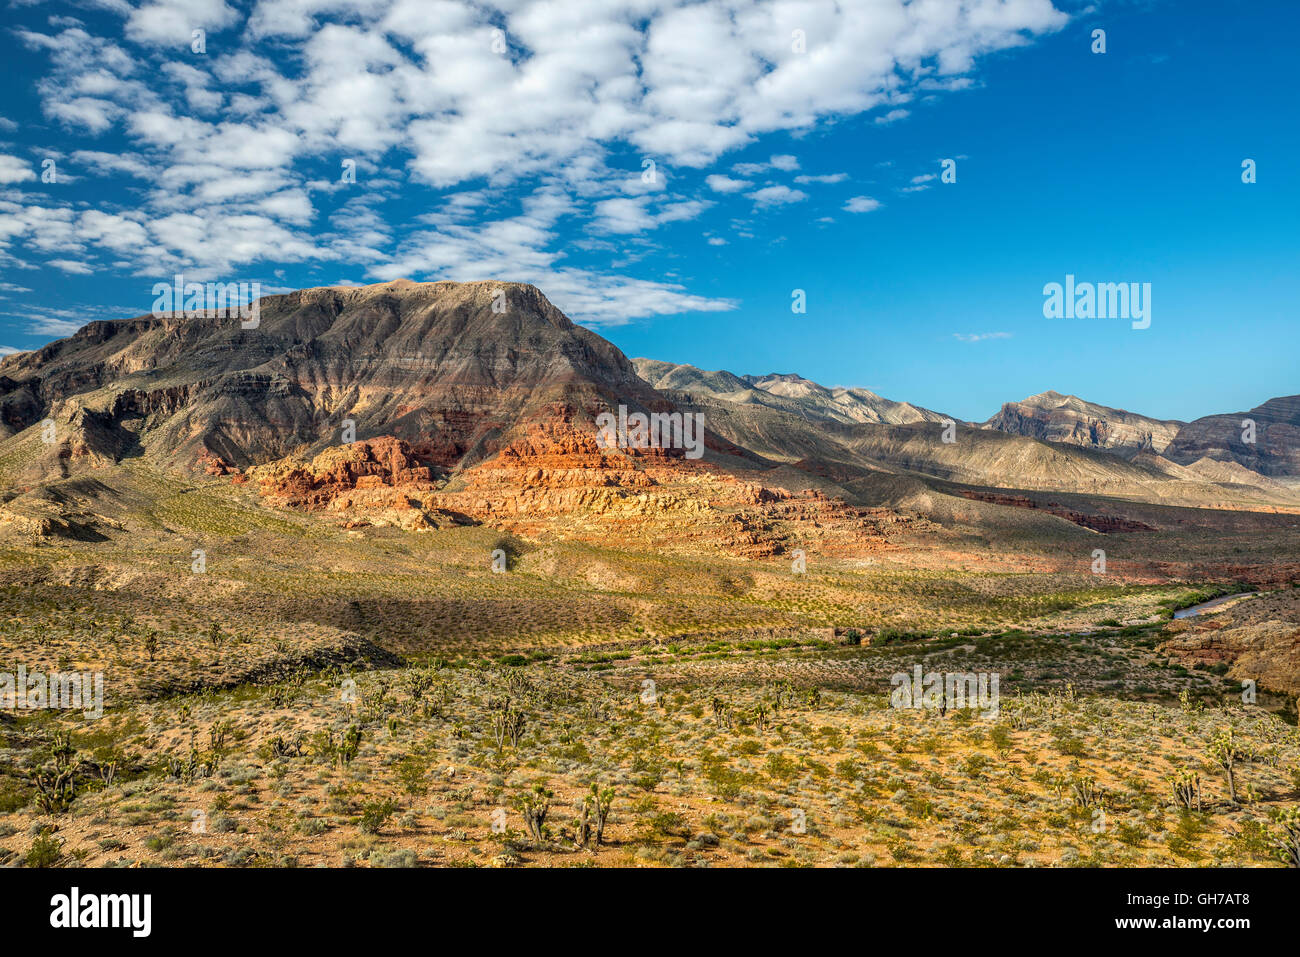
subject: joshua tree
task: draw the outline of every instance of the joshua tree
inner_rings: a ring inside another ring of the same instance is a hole
[[[1182,770],[1171,779],[1176,802],[1183,808],[1190,810],[1194,807],[1196,811],[1201,811],[1201,802],[1200,777],[1198,773],[1192,771]]]
[[[153,662],[159,649],[159,641],[156,633],[151,631],[145,635],[143,642],[143,646],[150,662]]]
[[[415,701],[420,701],[433,685],[433,676],[427,671],[416,669],[411,669],[405,672],[404,677],[408,692]]]
[[[1248,759],[1249,755],[1248,749],[1235,739],[1234,731],[1230,728],[1216,735],[1207,748],[1207,757],[1225,771],[1232,803],[1237,803],[1235,774],[1235,766],[1238,761]]]
[[[1095,779],[1089,776],[1079,775],[1071,783],[1071,787],[1075,804],[1082,808],[1091,808],[1098,802],[1099,793]]]
[[[76,797],[77,790],[76,781],[77,766],[71,764],[61,765],[54,765],[32,771],[31,778],[37,792],[37,800],[43,810],[51,814],[66,812]]]
[[[523,712],[512,707],[507,700],[504,710],[493,717],[493,735],[498,751],[503,750],[506,742],[510,743],[511,747],[517,748],[525,726],[526,721]]]
[[[729,705],[724,698],[715,695],[712,699],[711,705],[717,727],[722,728],[725,722],[729,709]]]
[[[362,733],[357,725],[350,725],[342,737],[337,753],[341,765],[350,763],[357,756],[362,737]]]
[[[591,803],[589,797],[584,797],[579,808],[579,816],[575,823],[575,846],[579,848],[585,848],[590,840],[591,832],[590,816],[591,812]]]
[[[580,815],[576,823],[575,844],[581,848],[586,847],[593,837],[593,816],[594,818],[594,842],[596,847],[600,847],[614,794],[613,788],[600,789],[597,784],[592,783],[590,794],[583,797],[580,809]]]
[[[782,707],[788,704],[792,701],[794,693],[793,686],[787,681],[782,681],[774,687],[774,711],[780,711]]]
[[[1291,868],[1300,868],[1300,808],[1293,807],[1275,813],[1275,821],[1280,825],[1280,832],[1275,837],[1275,843],[1279,858]]]
[[[76,755],[76,750],[71,741],[71,734],[66,731],[55,731],[53,735],[53,743],[51,747],[51,754],[57,768],[62,768],[69,766]]]
[[[234,729],[233,722],[229,719],[214,723],[209,729],[211,750],[216,754],[224,750],[227,735],[231,733]]]
[[[598,848],[603,841],[603,835],[614,795],[614,788],[599,789],[595,783],[591,788],[591,795],[594,806],[595,820],[595,843]]]
[[[544,823],[550,808],[550,803],[553,793],[539,784],[534,786],[532,792],[526,794],[517,800],[517,805],[525,820],[526,825],[534,840],[540,844],[544,839],[543,832]]]
[[[76,760],[77,752],[71,741],[71,733],[64,731],[54,731],[51,749],[52,764],[32,771],[30,777],[36,789],[38,803],[46,813],[65,813],[77,796],[77,776],[84,762]]]

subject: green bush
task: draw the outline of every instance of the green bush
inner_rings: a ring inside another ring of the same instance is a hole
[[[361,830],[368,834],[377,834],[395,813],[398,808],[397,802],[391,799],[364,802],[358,824]]]
[[[56,866],[62,857],[63,841],[52,835],[48,829],[43,829],[33,842],[25,858],[26,866],[34,868],[50,868]]]

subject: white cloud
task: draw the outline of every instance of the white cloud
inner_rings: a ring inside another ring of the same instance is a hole
[[[1012,337],[1010,333],[1004,332],[992,332],[988,333],[969,334],[955,333],[953,334],[955,338],[963,342],[972,343],[992,339],[1006,339]]]
[[[706,185],[715,192],[730,193],[739,191],[752,185],[751,181],[731,178],[720,174],[713,174],[705,178]]]
[[[861,213],[873,211],[882,205],[879,201],[873,198],[865,196],[856,196],[851,198],[844,204],[843,209],[848,212],[855,213]]]
[[[596,216],[595,227],[601,231],[617,233],[636,233],[651,229],[657,224],[655,218],[646,211],[644,201],[622,198],[616,198],[597,203],[595,208]]]
[[[141,224],[120,215],[108,214],[95,210],[87,210],[80,218],[77,229],[79,238],[122,254],[127,254],[148,246],[148,234]]]
[[[189,50],[193,29],[213,31],[234,25],[239,19],[238,13],[222,0],[155,0],[133,10],[126,23],[126,35],[135,42]]]
[[[51,259],[46,262],[46,265],[56,268],[66,273],[80,275],[89,275],[94,272],[93,268],[88,264],[81,262],[63,259]]]
[[[438,230],[407,237],[396,255],[368,268],[367,275],[381,281],[403,278],[428,280],[445,279],[461,281],[499,279],[534,283],[571,318],[594,324],[614,325],[639,317],[695,311],[724,311],[736,308],[734,301],[690,294],[680,284],[606,274],[562,265],[563,253],[552,249],[558,242],[557,226],[560,220],[575,213],[579,207],[557,187],[544,187],[525,198],[519,215],[473,225],[443,224]],[[623,206],[610,207],[612,220],[643,225],[640,214]]]
[[[745,176],[754,176],[772,170],[791,172],[800,168],[798,157],[787,154],[778,154],[770,156],[768,162],[743,162],[733,165],[733,171]]]
[[[45,104],[45,112],[65,125],[75,129],[83,129],[93,135],[101,134],[110,128],[123,111],[110,101],[88,97],[78,97],[70,100],[52,101],[47,100]]]
[[[140,156],[133,154],[118,154],[100,151],[77,150],[71,154],[71,161],[92,174],[105,176],[119,174],[124,174],[139,178],[152,178],[154,174],[152,168]]]
[[[39,314],[33,317],[28,327],[28,332],[33,335],[60,337],[70,336],[90,320],[83,318],[67,318],[62,316]]]
[[[807,199],[807,194],[800,190],[793,189],[783,185],[771,185],[747,194],[758,206],[784,205],[802,201]]]
[[[712,202],[695,200],[685,200],[678,202],[673,202],[662,205],[657,216],[657,222],[666,223],[686,221],[696,218],[710,206]]]
[[[32,180],[38,178],[28,163],[17,157],[5,154],[0,154],[0,183],[5,185]]]
[[[94,36],[82,24],[61,18],[47,35],[19,29],[23,44],[50,57],[50,71],[36,86],[46,117],[78,133],[122,139],[117,155],[79,143],[71,161],[98,175],[129,175],[154,184],[135,208],[61,209],[62,197],[33,204],[0,202],[0,256],[15,265],[17,247],[82,268],[100,250],[139,269],[228,272],[264,263],[357,263],[376,275],[413,271],[444,276],[523,278],[555,283],[575,308],[598,321],[683,309],[726,308],[670,282],[615,276],[563,264],[554,224],[561,215],[593,234],[564,244],[643,234],[698,217],[709,202],[677,189],[673,168],[704,167],[770,133],[807,131],[821,121],[895,106],[921,90],[960,89],[978,56],[1019,45],[1068,21],[1048,0],[877,0],[869,4],[751,0],[621,0],[557,3],[552,0],[256,0],[245,15],[227,0],[91,0],[123,17],[124,41]],[[354,158],[366,178],[354,190],[381,200],[415,183],[455,192],[430,203],[426,230],[403,236],[375,205],[352,205],[325,223],[313,200],[346,196],[336,181],[341,158]],[[777,154],[704,180],[711,193],[745,193],[761,208],[803,201],[804,192],[749,177],[799,169],[796,156]],[[641,157],[653,157],[663,175],[652,185],[638,182]],[[208,30],[208,55],[195,57],[188,49],[192,29]],[[795,27],[807,31],[808,53],[794,54],[788,38]],[[523,195],[524,212],[505,217],[492,207]],[[839,173],[795,177],[798,185],[844,181]],[[509,51],[493,52],[492,30],[504,28]],[[632,256],[625,243],[611,242],[610,256]]]

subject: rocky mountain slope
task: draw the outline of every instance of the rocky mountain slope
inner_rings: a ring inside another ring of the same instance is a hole
[[[982,425],[986,428],[1053,442],[1112,452],[1130,457],[1141,452],[1163,452],[1174,439],[1183,423],[1173,420],[1160,420],[1086,401],[1076,396],[1049,391],[1022,400],[1004,404],[999,412]]]
[[[1284,481],[1291,485],[1300,484],[1300,395],[1274,398],[1247,412],[1213,415],[1195,420],[1185,425],[1165,452],[1166,457],[1181,464],[1191,464],[1201,460],[1238,465],[1257,473]],[[1254,442],[1248,441],[1250,434],[1248,421],[1254,424]]]
[[[363,287],[322,287],[263,299],[259,327],[242,330],[237,319],[153,317],[90,323],[74,335],[0,363],[0,428],[10,436],[51,415],[64,459],[90,454],[111,460],[144,451],[175,465],[214,461],[240,467],[338,443],[350,419],[357,438],[385,435],[411,440],[417,456],[448,468],[487,458],[521,424],[563,407],[587,417],[619,401],[638,411],[665,405],[659,395],[645,385],[618,348],[569,320],[531,285],[484,283],[415,283],[399,281]]]
[[[1157,420],[1050,392],[1003,408],[1004,415],[973,429],[962,425],[944,442],[942,413],[885,399],[861,389],[830,389],[795,375],[754,376],[701,370],[693,366],[639,358],[631,361],[642,378],[683,407],[702,410],[716,432],[735,444],[860,494],[863,501],[882,501],[873,488],[891,487],[903,502],[916,496],[916,486],[886,480],[891,476],[916,476],[984,487],[1079,492],[1154,502],[1178,502],[1206,507],[1236,507],[1243,503],[1287,507],[1298,505],[1291,491],[1239,465],[1206,461],[1183,466],[1153,452],[1168,445],[1181,423]],[[1024,415],[1007,411],[1023,407]]]

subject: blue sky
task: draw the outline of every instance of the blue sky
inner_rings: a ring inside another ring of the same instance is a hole
[[[90,320],[147,313],[153,285],[182,270],[189,279],[262,282],[264,291],[398,278],[526,280],[628,353],[738,372],[795,372],[829,385],[857,385],[969,419],[987,418],[1003,402],[1051,389],[1161,417],[1190,419],[1300,392],[1296,304],[1299,134],[1294,43],[1300,14],[1292,3],[1111,3],[865,0],[842,9],[822,0],[583,0],[472,6],[451,0],[306,0],[38,3],[10,2],[0,43],[11,77],[0,89],[0,347],[29,350]],[[1042,287],[1069,274],[1082,281],[1151,283],[1151,328],[1136,331],[1123,319],[1044,319]],[[956,183],[939,181],[943,158],[956,160]],[[805,290],[807,312],[791,313],[792,290]],[[1241,162],[1256,161],[1257,183],[1242,183]],[[1094,29],[1106,30],[1106,53],[1092,53]],[[344,160],[355,162],[356,183],[340,182]],[[53,159],[56,182],[41,179]]]

